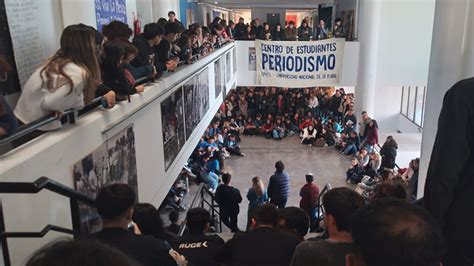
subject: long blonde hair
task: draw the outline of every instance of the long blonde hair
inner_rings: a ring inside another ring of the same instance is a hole
[[[252,178],[252,186],[254,190],[255,191],[257,196],[260,197],[263,195],[264,191],[264,186],[263,182],[260,177],[257,176]]]
[[[72,25],[65,28],[62,33],[60,43],[61,47],[52,57],[47,60],[40,72],[43,87],[45,83],[48,90],[55,90],[65,84],[69,84],[71,88],[71,94],[74,84],[70,76],[67,75],[64,70],[65,65],[72,62],[84,69],[85,73],[84,80],[85,80],[84,93],[85,102],[91,101],[94,97],[97,81],[101,80],[98,60],[96,54],[95,33],[89,26],[83,25]],[[55,83],[51,75],[59,75],[59,80]]]

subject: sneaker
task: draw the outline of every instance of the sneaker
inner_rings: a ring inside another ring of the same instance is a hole
[[[245,153],[241,153],[241,156],[244,157],[247,155]]]

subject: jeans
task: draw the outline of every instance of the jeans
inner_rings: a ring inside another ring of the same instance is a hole
[[[371,153],[373,151],[374,147],[374,145],[367,144],[366,143],[364,147],[367,149],[368,153]]]
[[[214,190],[216,189],[218,185],[218,181],[219,179],[218,175],[213,172],[204,172],[201,174],[201,178],[202,178],[204,183],[205,183],[211,188]]]
[[[346,155],[351,155],[356,153],[357,151],[357,147],[353,144],[348,144],[344,150],[343,153]]]
[[[276,139],[282,139],[284,136],[284,130],[276,129],[274,129],[273,132],[273,138]]]
[[[287,199],[280,199],[276,200],[272,199],[270,200],[270,204],[276,205],[275,206],[279,209],[284,209],[286,207]]]

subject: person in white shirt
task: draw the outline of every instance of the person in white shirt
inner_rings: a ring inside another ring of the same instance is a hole
[[[316,140],[316,137],[317,131],[311,124],[310,126],[304,129],[302,134],[302,138],[301,142],[302,144],[312,146],[314,141]]]
[[[16,107],[14,113],[18,120],[24,124],[27,124],[52,113],[61,113],[69,109],[74,109],[78,110],[83,108],[86,102],[93,99],[96,87],[100,84],[100,70],[98,60],[96,54],[97,47],[95,41],[95,33],[88,26],[82,25],[72,25],[65,28],[61,37],[61,48],[38,69],[32,75],[26,83]],[[61,122],[58,120],[39,129],[43,131],[55,130],[61,127]]]

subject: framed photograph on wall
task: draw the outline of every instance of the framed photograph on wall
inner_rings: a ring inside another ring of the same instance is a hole
[[[161,103],[161,112],[162,122],[163,140],[164,152],[165,166],[165,170],[168,170],[171,165],[183,146],[186,140],[185,134],[184,115],[184,102],[182,86]]]
[[[222,92],[224,85],[223,77],[224,73],[222,70],[223,61],[221,59],[214,61],[215,79],[215,98],[218,98]]]
[[[134,131],[133,125],[129,125],[118,133],[110,138],[98,148],[75,164],[73,168],[73,177],[76,190],[89,196],[95,198],[101,188],[108,185],[118,183],[127,184],[134,190],[137,195],[138,202],[138,181]],[[102,229],[101,220],[95,209],[80,203],[81,232],[94,233]]]

